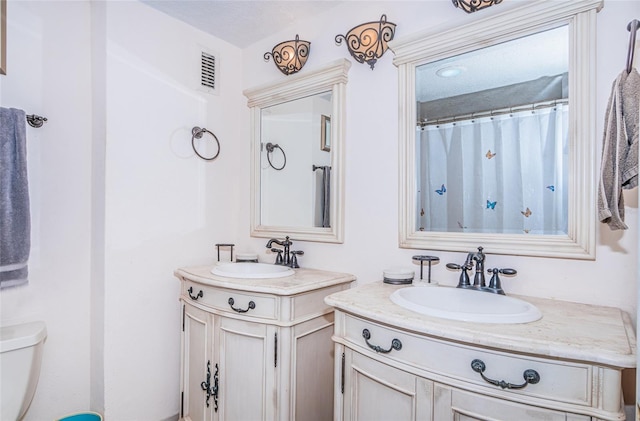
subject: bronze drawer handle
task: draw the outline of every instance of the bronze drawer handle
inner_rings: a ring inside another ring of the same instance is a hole
[[[230,305],[231,309],[239,313],[245,313],[249,311],[251,309],[255,309],[256,305],[254,301],[249,301],[247,309],[242,309],[233,307],[234,303],[234,299],[233,298],[229,298],[228,303]]]
[[[506,382],[503,380],[495,380],[487,378],[483,373],[485,371],[486,367],[485,363],[481,360],[475,358],[471,363],[471,367],[475,372],[479,373],[484,380],[489,383],[493,385],[501,387],[503,389],[521,389],[525,388],[529,384],[537,384],[541,380],[540,376],[538,372],[532,369],[528,369],[523,372],[523,377],[525,381],[523,384],[517,385]]]
[[[373,345],[368,341],[371,337],[371,332],[367,329],[363,329],[362,335],[365,340],[366,344],[373,350],[378,353],[388,353],[395,349],[395,350],[399,350],[402,348],[402,344],[400,340],[393,338],[390,349],[384,349],[377,345]]]
[[[193,287],[191,287],[188,289],[188,293],[191,299],[195,301],[199,300],[197,299],[203,297],[203,292],[201,289],[197,295],[193,295]]]

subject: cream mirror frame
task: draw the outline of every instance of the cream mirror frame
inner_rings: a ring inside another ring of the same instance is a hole
[[[405,248],[468,252],[480,245],[492,253],[501,254],[582,259],[595,259],[596,202],[596,147],[595,76],[596,14],[603,5],[603,0],[580,0],[542,1],[538,0],[466,25],[436,30],[432,29],[390,42],[389,46],[395,54],[394,61],[399,73],[399,247]],[[569,28],[569,92],[568,227],[566,235],[532,235],[420,231],[416,229],[416,155],[415,151],[417,114],[416,89],[416,67],[425,64],[565,25]]]
[[[314,70],[289,76],[281,81],[245,90],[243,94],[247,97],[250,110],[251,144],[251,236],[271,238],[288,236],[298,240],[333,243],[342,243],[344,235],[344,139],[346,116],[346,89],[347,77],[351,62],[345,59],[340,59]],[[322,227],[276,226],[263,224],[261,220],[261,146],[264,141],[261,137],[261,117],[263,109],[269,107],[330,91],[332,98],[330,131],[327,135],[331,139],[330,156],[331,169],[330,188],[330,208],[331,222],[330,227]]]

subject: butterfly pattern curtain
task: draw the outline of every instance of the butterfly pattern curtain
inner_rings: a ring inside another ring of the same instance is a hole
[[[426,231],[558,235],[567,234],[568,108],[565,104],[534,111],[530,110],[439,125],[419,127],[416,138],[417,173],[417,229]]]

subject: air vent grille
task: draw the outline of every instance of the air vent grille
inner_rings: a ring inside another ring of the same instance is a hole
[[[201,85],[207,88],[216,89],[216,57],[213,55],[202,51],[201,56]]]

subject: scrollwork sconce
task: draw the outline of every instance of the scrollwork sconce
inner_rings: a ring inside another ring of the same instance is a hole
[[[463,9],[466,13],[471,13],[502,2],[502,0],[451,0],[455,7]]]
[[[345,41],[350,54],[359,63],[367,63],[373,71],[377,59],[381,58],[386,51],[388,47],[387,43],[393,39],[395,31],[396,24],[387,21],[387,17],[384,13],[378,21],[364,23],[353,28],[345,35],[338,34],[335,38],[336,45],[341,45],[342,41]]]
[[[308,58],[310,50],[310,42],[308,41],[300,40],[298,35],[296,34],[295,40],[291,40],[280,43],[273,47],[272,51],[264,54],[265,61],[269,61],[269,57],[273,58],[274,63],[279,70],[286,75],[294,74],[301,70]]]

